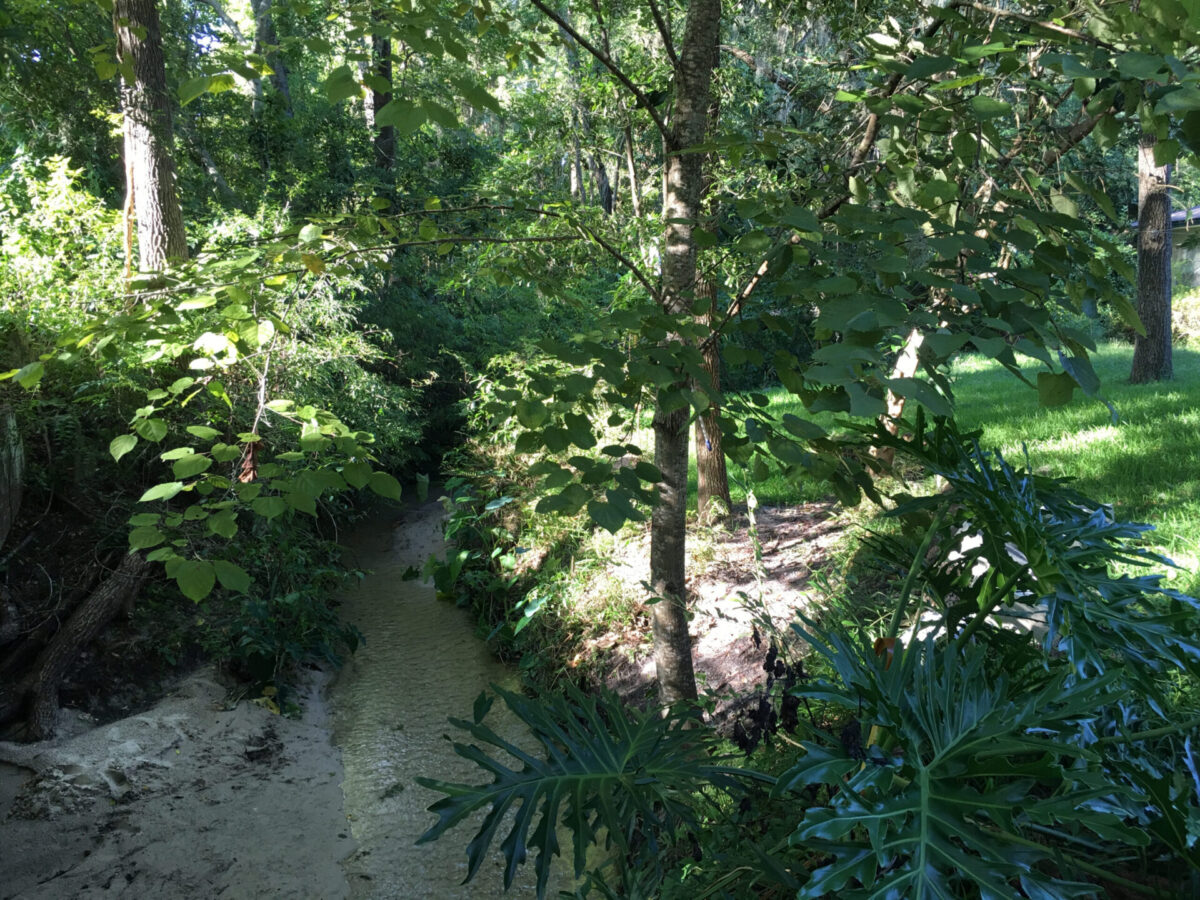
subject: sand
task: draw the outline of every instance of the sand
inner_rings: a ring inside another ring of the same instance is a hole
[[[341,864],[355,849],[343,807],[341,755],[332,742],[328,709],[323,695],[328,676],[315,672],[300,699],[302,718],[289,719],[249,700],[231,706],[211,670],[200,670],[147,712],[97,727],[80,714],[65,711],[59,738],[35,744],[0,743],[0,900],[58,900],[82,898],[344,898],[349,892]]]

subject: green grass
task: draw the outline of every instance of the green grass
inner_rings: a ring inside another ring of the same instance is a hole
[[[964,430],[982,428],[982,446],[999,449],[1013,464],[1025,464],[1052,475],[1070,477],[1081,492],[1113,506],[1119,518],[1156,525],[1150,543],[1182,567],[1171,576],[1178,588],[1195,594],[1200,585],[1200,352],[1178,348],[1174,352],[1175,379],[1166,383],[1135,386],[1128,383],[1132,346],[1106,343],[1092,358],[1103,384],[1101,393],[1118,411],[1116,424],[1105,404],[1077,392],[1071,404],[1056,408],[1039,407],[1036,391],[991,360],[965,356],[954,366],[953,381],[958,422]],[[810,479],[794,482],[777,475],[754,486],[761,504],[788,505],[828,496],[825,486]],[[764,391],[771,398],[770,413],[780,418],[786,413],[805,415],[799,400],[781,387]],[[1031,382],[1043,366],[1035,361],[1022,359]],[[689,485],[694,503],[696,473],[693,459],[689,471]],[[744,502],[744,492],[734,486],[734,503]]]
[[[1102,344],[1092,359],[1102,382],[1102,395],[1114,405],[1118,416],[1116,425],[1104,404],[1077,393],[1071,404],[1056,408],[1039,407],[1036,393],[992,361],[973,357],[961,359],[953,370],[958,423],[965,428],[982,428],[982,445],[999,449],[1014,463],[1020,462],[1027,450],[1031,467],[1075,479],[1075,486],[1085,494],[1113,505],[1119,518],[1154,524],[1158,529],[1150,541],[1182,567],[1175,575],[1181,588],[1193,592],[1200,587],[1197,569],[1200,564],[1200,352],[1174,349],[1175,378],[1171,382],[1136,386],[1128,383],[1132,351],[1129,345]],[[1041,364],[1028,360],[1027,372],[1032,381]]]

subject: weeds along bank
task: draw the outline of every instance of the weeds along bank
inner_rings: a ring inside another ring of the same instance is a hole
[[[862,444],[891,445],[910,484],[880,482],[887,512],[858,530],[862,539],[834,556],[840,570],[812,583],[805,613],[770,630],[760,621],[766,670],[733,742],[684,714],[644,712],[598,686],[612,658],[579,662],[588,635],[618,619],[637,619],[639,600],[609,589],[611,542],[638,541],[637,523],[596,542],[583,515],[539,516],[536,477],[516,446],[525,424],[501,426],[480,414],[475,439],[457,460],[477,477],[451,483],[446,496],[457,499],[448,528],[459,544],[429,568],[444,595],[475,611],[481,633],[525,670],[535,698],[502,692],[497,698],[524,720],[544,747],[516,768],[502,762],[509,747],[489,729],[486,702],[460,721],[463,755],[481,767],[475,785],[427,783],[445,794],[427,838],[468,842],[452,825],[467,807],[530,809],[509,824],[490,817],[468,850],[474,860],[496,840],[516,867],[522,858],[539,870],[556,851],[573,859],[599,896],[872,896],[1023,897],[1188,896],[1200,890],[1194,836],[1200,829],[1200,775],[1192,761],[1200,724],[1200,604],[1163,579],[1169,563],[1150,549],[1153,533],[1065,482],[988,449],[948,420],[912,420],[906,441],[877,432],[861,435]],[[595,450],[618,464],[629,439]],[[561,821],[569,836],[540,826],[544,816]],[[549,459],[568,467],[577,447]],[[922,479],[937,477],[940,490],[918,489]],[[636,626],[615,629],[637,641]]]
[[[0,719],[30,737],[46,731],[65,677],[66,699],[114,714],[128,707],[126,683],[151,684],[174,669],[207,657],[223,663],[253,691],[285,696],[290,672],[305,662],[337,663],[360,639],[331,606],[340,587],[357,576],[341,565],[338,538],[362,497],[398,497],[397,473],[432,470],[459,428],[457,406],[468,370],[515,334],[521,297],[496,302],[502,321],[458,329],[465,309],[451,298],[436,304],[441,275],[413,257],[368,256],[351,266],[319,261],[323,229],[266,206],[254,216],[234,212],[192,227],[192,261],[180,264],[162,285],[152,276],[125,277],[121,217],[93,189],[85,174],[60,157],[38,160],[22,155],[0,174],[0,375],[0,445],[4,446],[0,563],[5,573],[0,606]],[[50,647],[61,662],[48,669],[38,658]],[[524,322],[542,321],[540,307],[524,312]],[[87,670],[66,671],[82,652]]]

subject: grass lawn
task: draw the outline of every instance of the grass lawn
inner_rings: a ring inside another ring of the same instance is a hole
[[[1031,467],[1074,479],[1076,488],[1100,501],[1113,504],[1119,518],[1155,524],[1151,542],[1182,568],[1171,576],[1179,588],[1190,593],[1200,592],[1200,352],[1174,349],[1175,379],[1168,383],[1134,386],[1127,382],[1133,348],[1122,344],[1101,345],[1092,361],[1103,382],[1102,394],[1118,411],[1116,424],[1105,404],[1078,393],[1069,405],[1051,409],[1038,406],[1037,393],[991,360],[966,356],[955,365],[953,376],[958,422],[965,429],[982,428],[984,448],[998,448],[1014,465],[1023,463],[1026,452]],[[776,476],[754,486],[761,504],[783,505],[821,498],[829,493],[824,485],[808,480],[797,484]],[[771,398],[770,414],[805,414],[798,400],[780,387],[763,391]],[[696,471],[693,458],[689,471],[689,485],[694,504]],[[1032,381],[1042,364],[1028,359],[1026,368]],[[744,492],[735,484],[732,491],[735,504],[744,501]],[[731,483],[741,474],[731,466]]]
[[[961,359],[954,368],[954,387],[959,425],[983,430],[983,446],[998,448],[1016,464],[1027,450],[1031,466],[1074,479],[1081,492],[1114,506],[1118,517],[1154,524],[1158,530],[1150,540],[1183,569],[1175,575],[1181,588],[1193,593],[1200,589],[1200,397],[1200,352],[1174,349],[1174,381],[1136,386],[1127,383],[1133,348],[1124,344],[1101,345],[1092,360],[1102,381],[1102,395],[1114,405],[1119,419],[1114,423],[1107,407],[1078,393],[1069,405],[1051,409],[1039,407],[1036,393],[992,361],[974,357]],[[1041,364],[1029,361],[1028,372],[1036,372]]]

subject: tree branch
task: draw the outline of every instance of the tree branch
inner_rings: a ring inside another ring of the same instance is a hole
[[[635,85],[604,51],[590,43],[561,16],[547,6],[540,0],[529,0],[533,5],[554,22],[579,45],[610,71],[637,100],[639,105],[646,109],[665,138],[669,139],[670,131],[663,119],[644,91]]]
[[[221,21],[229,28],[236,40],[240,43],[247,43],[247,42],[236,21],[231,18],[219,0],[199,0],[199,2],[213,10]]]
[[[1046,31],[1096,46],[1112,50],[1118,49],[1113,44],[1085,33],[1015,11],[1002,9],[979,2],[970,2],[964,0],[957,5],[973,9],[998,18],[1012,19]]]
[[[669,28],[662,15],[655,0],[647,0],[651,12],[665,49],[674,69],[679,69],[679,59],[673,44],[673,40]]]
[[[750,53],[740,48],[722,44],[720,50],[734,57],[785,91],[790,92],[796,88],[796,83],[793,79],[778,72],[768,65],[762,64]]]

